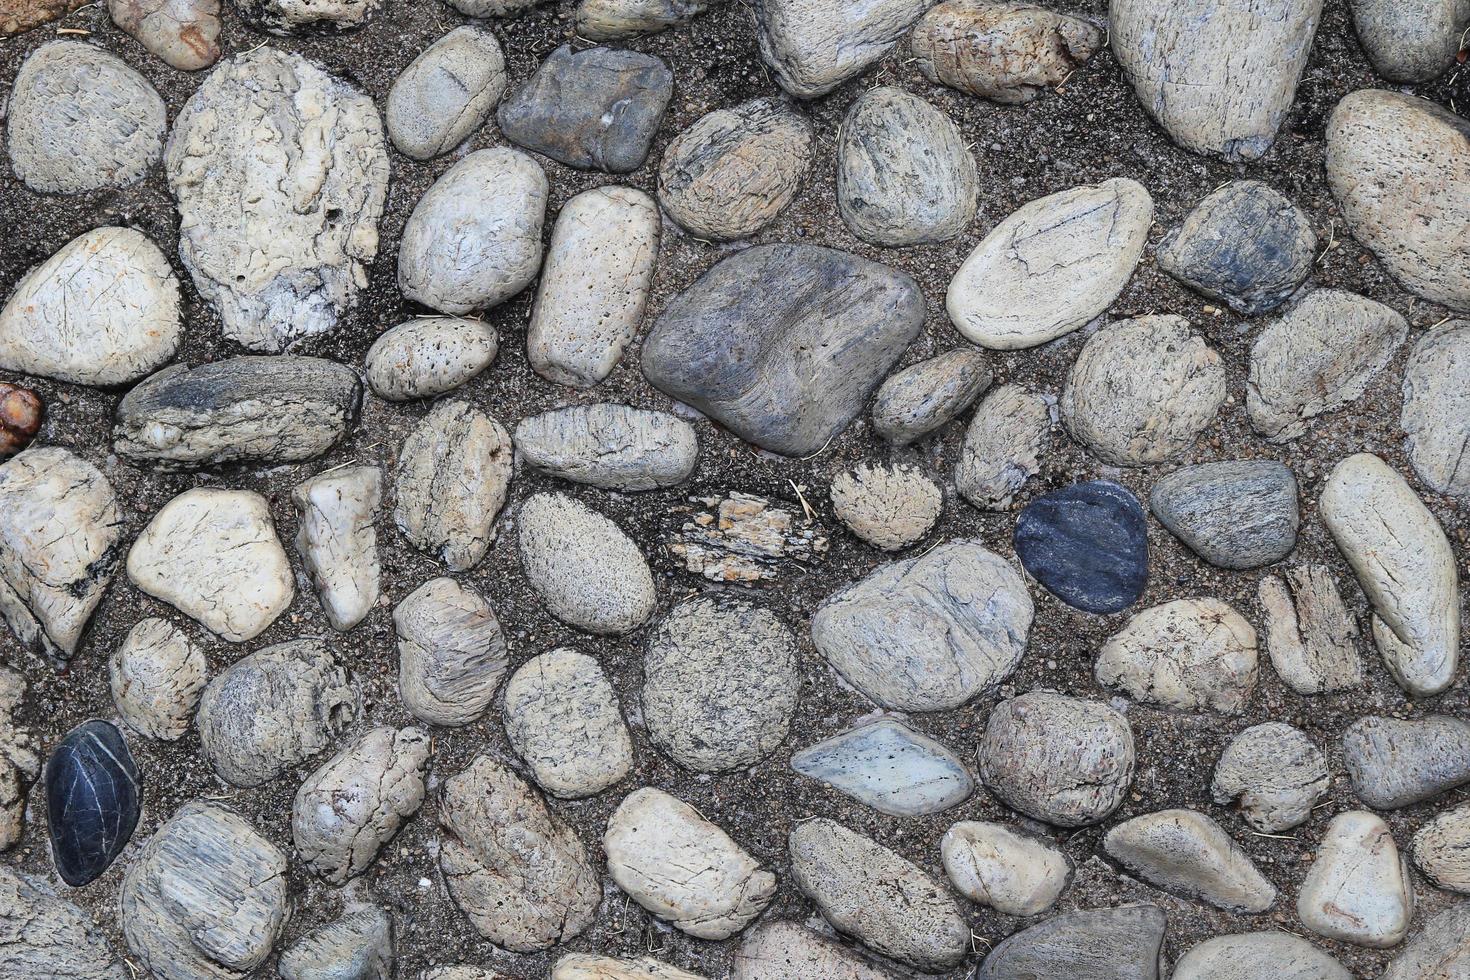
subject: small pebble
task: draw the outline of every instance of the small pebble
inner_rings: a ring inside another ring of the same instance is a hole
[[[960,347],[910,366],[889,376],[876,393],[871,411],[875,434],[894,445],[905,446],[935,431],[963,413],[992,384],[993,376],[986,354],[972,348]]]
[[[491,365],[498,351],[498,338],[494,327],[481,321],[447,317],[421,317],[402,323],[382,333],[367,351],[365,362],[367,382],[375,395],[390,401],[405,401],[431,397],[457,389],[477,377]]]
[[[25,449],[32,441],[41,427],[45,412],[44,402],[33,390],[17,385],[0,382],[0,459],[8,458]]]
[[[974,782],[961,760],[940,743],[888,718],[860,725],[794,753],[790,765],[798,773],[817,780],[882,813],[906,818],[945,811],[963,802],[973,792]]]
[[[840,520],[859,538],[885,551],[901,550],[921,540],[936,524],[942,511],[943,497],[939,487],[921,472],[911,466],[864,463],[833,478],[830,494],[834,511]]]

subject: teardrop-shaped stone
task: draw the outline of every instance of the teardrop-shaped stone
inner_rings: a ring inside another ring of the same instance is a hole
[[[131,838],[140,816],[138,770],[121,732],[111,723],[94,719],[72,730],[54,749],[47,762],[44,779],[52,852],[57,870],[65,882],[74,887],[85,885],[103,874]]]

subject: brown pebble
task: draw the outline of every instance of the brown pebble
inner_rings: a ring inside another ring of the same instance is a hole
[[[12,384],[0,382],[0,457],[12,456],[28,446],[38,431],[44,415],[44,404],[38,395],[31,390]]]

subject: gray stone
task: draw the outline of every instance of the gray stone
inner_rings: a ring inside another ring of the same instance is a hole
[[[1414,862],[1420,870],[1436,887],[1463,894],[1470,893],[1470,807],[1462,806],[1439,813],[1420,828],[1412,838],[1412,853]]]
[[[833,478],[830,494],[834,511],[840,520],[859,538],[883,550],[894,551],[910,546],[928,534],[940,517],[943,504],[942,492],[932,480],[911,466],[863,463],[853,470],[842,472]]]
[[[1382,950],[1397,945],[1407,935],[1414,906],[1414,894],[1407,861],[1401,858],[1388,825],[1379,817],[1363,810],[1340,813],[1329,823],[1299,891],[1296,911],[1305,928],[1326,938]]]
[[[0,852],[6,851],[19,841],[23,831],[27,792],[41,773],[40,741],[21,717],[24,705],[27,685],[21,674],[0,666]],[[0,937],[6,934],[5,918],[0,914]],[[4,892],[5,886],[0,878],[0,892]],[[0,908],[15,906],[0,902]],[[0,949],[6,942],[0,938]]]
[[[526,499],[518,513],[519,551],[525,576],[555,618],[590,633],[615,636],[629,633],[643,625],[653,613],[657,598],[651,571],[638,545],[607,517],[560,493],[541,493]]]
[[[1175,965],[1171,980],[1258,980],[1269,977],[1273,980],[1353,980],[1353,974],[1331,956],[1300,937],[1286,932],[1256,932],[1212,938],[1195,945]]]
[[[451,151],[485,123],[506,89],[508,83],[503,50],[493,34],[467,24],[453,29],[423,50],[393,82],[384,107],[387,132],[398,151],[415,160],[426,160]]]
[[[394,960],[394,932],[392,919],[384,909],[376,906],[364,906],[348,912],[339,918],[307,933],[282,954],[277,968],[282,980],[392,980]]]
[[[504,974],[485,968],[466,966],[449,966],[425,969],[418,980],[513,980]]]
[[[941,853],[946,871],[953,885],[970,900],[1006,915],[1033,916],[1046,912],[1054,905],[1072,877],[1073,864],[1066,854],[1034,838],[997,824],[965,821],[951,825],[941,841]]]
[[[1357,796],[1363,803],[1378,810],[1397,809],[1431,799],[1470,781],[1470,724],[1446,715],[1433,715],[1419,720],[1405,720],[1372,716],[1359,719],[1343,732],[1343,758]]]
[[[458,727],[475,722],[489,705],[508,666],[507,647],[501,628],[487,601],[471,588],[451,578],[435,578],[420,586],[395,607],[393,618],[398,639],[400,696],[413,717],[431,724]]]
[[[1265,614],[1268,654],[1277,673],[1288,686],[1302,695],[1343,690],[1361,685],[1363,678],[1359,654],[1357,621],[1344,604],[1331,570],[1320,564],[1307,564],[1287,570],[1284,577],[1265,576],[1258,585],[1258,597]]]
[[[707,8],[707,0],[582,0],[575,12],[576,36],[595,41],[606,41],[659,32],[688,22]]]
[[[233,5],[243,19],[257,29],[279,36],[352,30],[364,26],[382,6],[384,0],[233,0]]]
[[[1259,831],[1268,834],[1279,834],[1305,823],[1318,803],[1329,791],[1331,779],[1325,758],[1313,742],[1299,730],[1277,721],[1251,727],[1237,735],[1223,751],[1215,767],[1211,788],[1213,800],[1222,805],[1237,804],[1246,822]]]
[[[990,387],[993,377],[986,354],[972,348],[960,347],[910,366],[888,377],[876,393],[871,411],[875,433],[893,445],[905,446],[940,428],[964,412]]]
[[[698,442],[692,425],[670,414],[615,404],[600,403],[565,407],[523,419],[516,427],[513,438],[517,460],[533,469],[575,482],[612,490],[641,491],[669,487],[687,480],[698,460]]]
[[[0,973],[6,980],[129,980],[130,974],[90,916],[77,906],[57,896],[49,885],[37,878],[22,877],[6,866],[0,865],[0,954],[4,960]]]
[[[674,967],[650,957],[643,957],[633,960],[586,954],[569,954],[558,958],[548,980],[705,980],[700,976]]]
[[[1161,523],[1204,559],[1219,567],[1238,570],[1260,567],[1283,559],[1294,547],[1300,521],[1297,482],[1289,467],[1277,461],[1239,461],[1200,464],[1183,467],[1158,481],[1149,497],[1150,508]]]
[[[1470,23],[1470,3],[1465,0],[1349,0],[1359,40],[1379,74],[1392,81],[1408,83],[1430,81],[1453,67]]]
[[[1462,903],[1447,908],[1430,918],[1389,964],[1380,980],[1457,980],[1470,972],[1470,908]]]
[[[110,688],[114,704],[125,723],[132,729],[149,738],[171,741],[181,738],[187,731],[207,682],[207,666],[203,651],[189,640],[184,632],[163,619],[147,618],[134,625],[108,661]]]
[[[1104,850],[1128,870],[1166,891],[1240,913],[1261,913],[1276,902],[1277,891],[1234,840],[1212,818],[1189,809],[1169,809],[1130,819],[1113,827],[1103,839]]]
[[[221,24],[219,0],[110,0],[107,4],[111,18],[118,27],[138,41],[147,50],[171,67],[186,71],[196,71],[213,65],[220,56],[219,38]]]
[[[1091,23],[1028,3],[982,2],[975,0],[947,0],[934,6],[917,22],[908,40],[909,50],[919,70],[929,81],[1004,104],[1018,104],[1032,101],[1046,89],[1059,87],[1104,45],[1105,33]]]
[[[515,16],[530,10],[546,0],[446,0],[450,6],[469,17],[478,18],[499,18]]]
[[[702,575],[711,581],[751,583],[776,579],[785,571],[806,565],[828,551],[829,541],[818,524],[795,509],[795,505],[783,506],[769,498],[733,491],[726,496],[690,497],[690,502],[698,507],[678,507],[674,513],[694,511],[669,538],[667,545],[670,554],[684,561],[686,570]]]
[[[940,743],[888,718],[860,725],[794,753],[790,764],[797,773],[816,779],[874,809],[894,816],[913,817],[944,811],[964,801],[973,792],[974,782],[961,761]]]
[[[633,763],[633,746],[613,688],[598,661],[574,650],[562,648],[534,657],[518,668],[506,684],[503,714],[507,738],[542,789],[558,798],[579,799],[597,794],[627,777]]]
[[[825,94],[886,56],[929,4],[929,0],[879,0],[856,7],[841,0],[761,0],[756,5],[757,37],[761,56],[784,90],[799,99],[811,99]]]
[[[1101,686],[1120,689],[1139,702],[1186,711],[1212,711],[1228,714],[1240,714],[1254,690],[1258,675],[1257,639],[1253,626],[1223,600],[1206,597],[1178,599],[1136,613],[1122,630],[1107,639],[1094,662],[1094,675]]]
[[[1165,974],[1163,945],[1166,922],[1164,911],[1150,904],[1068,912],[1014,934],[995,947],[980,969],[978,980],[1012,980],[1023,977],[1068,978],[1072,980],[1161,980]]]
[[[498,349],[498,338],[494,327],[481,321],[436,316],[415,318],[398,325],[381,334],[368,350],[365,360],[367,381],[374,394],[389,401],[404,401],[430,397],[459,388],[482,373],[495,359]]]
[[[1437,492],[1470,498],[1470,455],[1465,451],[1470,442],[1470,320],[1456,320],[1436,327],[1417,339],[1405,367],[1400,425],[1405,433],[1407,454],[1421,480]]]
[[[379,602],[380,572],[375,525],[380,503],[381,473],[377,466],[354,466],[330,469],[295,486],[291,496],[300,521],[295,545],[318,593],[329,623],[340,632],[354,628]]]
[[[1010,508],[1014,495],[1029,478],[1039,473],[1042,445],[1052,425],[1049,405],[1045,398],[1013,384],[998,387],[988,395],[976,411],[966,432],[955,471],[956,488],[971,504],[983,510],[1006,510]]]
[[[843,945],[794,922],[768,921],[751,930],[735,952],[730,980],[807,980],[818,977],[828,980],[895,980],[892,973],[868,962]]]

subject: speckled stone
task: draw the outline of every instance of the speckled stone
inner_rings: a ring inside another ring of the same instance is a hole
[[[963,413],[991,386],[993,376],[987,355],[972,348],[960,347],[912,365],[889,376],[876,393],[871,411],[875,434],[897,446],[908,445],[941,427]]]
[[[503,715],[507,739],[543,790],[562,799],[578,799],[596,795],[626,777],[634,761],[632,741],[612,686],[598,661],[576,650],[561,648],[532,658],[515,671],[506,684]]]
[[[1063,602],[1087,612],[1103,614],[1119,612],[1135,603],[1142,595],[1148,579],[1148,556],[1145,512],[1136,497],[1123,486],[1107,481],[1094,481],[1068,486],[1035,499],[1019,514],[1014,537],[1016,553],[1026,571]]]
[[[1288,466],[1275,461],[1232,461],[1185,466],[1157,481],[1149,497],[1150,508],[1161,523],[1204,559],[1222,568],[1239,570],[1266,566],[1283,558],[1294,548],[1300,522],[1297,481]]]
[[[73,888],[88,884],[103,874],[130,840],[141,813],[141,789],[138,768],[120,731],[107,721],[93,720],[70,731],[52,751],[45,765],[44,782],[52,856],[61,878]]]
[[[27,687],[23,675],[0,665],[0,853],[14,846],[22,836],[28,791],[41,772],[40,740],[22,718],[21,712],[25,706]],[[0,913],[0,935],[4,932],[3,913]]]
[[[896,551],[913,545],[926,536],[937,523],[943,508],[943,493],[931,479],[912,466],[875,463],[863,463],[853,470],[840,473],[833,478],[829,495],[836,515],[857,536],[870,544],[887,551]]]
[[[404,401],[430,397],[457,389],[475,378],[490,366],[498,352],[498,338],[494,327],[484,322],[450,317],[421,317],[401,323],[380,335],[368,350],[365,359],[367,381],[374,394],[389,401]]]
[[[1298,936],[1285,932],[1257,932],[1216,937],[1194,945],[1175,965],[1171,980],[1254,980],[1268,978],[1272,980],[1353,980],[1353,974],[1327,953]]]
[[[1470,320],[1455,320],[1430,329],[1415,342],[1404,371],[1403,402],[1400,425],[1405,434],[1406,451],[1419,478],[1433,490],[1463,498],[1470,497],[1470,419]]]
[[[1251,624],[1226,602],[1212,597],[1178,599],[1142,610],[1103,644],[1094,662],[1094,674],[1100,686],[1120,690],[1141,703],[1190,712],[1212,711],[1228,714],[1240,714],[1253,692],[1258,678],[1257,636]]]
[[[1449,70],[1454,64],[1470,22],[1470,3],[1465,0],[1349,0],[1358,39],[1379,74],[1392,81],[1409,83],[1430,81]]]
[[[1328,825],[1299,891],[1296,909],[1304,928],[1324,937],[1376,949],[1391,948],[1403,940],[1409,930],[1414,904],[1414,890],[1407,861],[1401,858],[1388,825],[1377,815],[1364,811],[1351,811],[1337,814]]]
[[[577,500],[560,493],[540,493],[525,500],[518,514],[518,544],[522,567],[529,582],[553,616],[577,628],[599,635],[624,635],[641,627],[654,612],[657,596],[651,570],[639,546],[611,520]]]
[[[1371,716],[1359,719],[1345,730],[1342,737],[1343,758],[1358,799],[1377,810],[1397,809],[1434,798],[1470,781],[1470,724],[1447,715],[1432,715],[1421,719],[1409,720]]]
[[[940,812],[962,803],[973,792],[973,781],[961,760],[940,743],[888,718],[852,728],[793,754],[790,765],[797,773],[816,779],[874,809],[894,816],[911,817]]]
[[[1211,786],[1212,798],[1219,804],[1237,804],[1246,822],[1262,833],[1279,834],[1305,823],[1310,817],[1313,809],[1330,788],[1331,780],[1325,756],[1301,730],[1279,722],[1270,722],[1245,729],[1226,746],[1216,765]]]

